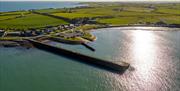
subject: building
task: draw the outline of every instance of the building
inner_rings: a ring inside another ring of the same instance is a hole
[[[7,36],[13,36],[11,37],[21,36],[21,32],[7,32]]]
[[[2,37],[4,35],[5,31],[4,30],[0,30],[0,37]]]

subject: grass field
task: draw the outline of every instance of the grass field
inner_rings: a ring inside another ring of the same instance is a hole
[[[102,15],[93,14],[89,14],[81,13],[55,13],[52,15],[59,16],[71,19],[79,18],[88,17],[92,18],[93,17],[97,17]]]
[[[154,23],[158,22],[162,20],[166,22],[168,24],[180,24],[180,4],[153,4],[155,5],[147,4],[127,4],[109,3],[87,3],[92,7],[90,8],[80,8],[74,9],[73,8],[72,13],[53,13],[53,15],[55,15],[68,18],[71,19],[85,17],[91,17],[104,16],[108,16],[113,18],[99,18],[95,19],[100,23],[103,23],[117,25],[129,24],[146,23]]]
[[[27,11],[17,11],[15,12],[0,12],[0,16],[3,15],[19,15],[24,14],[25,15],[31,13]]]
[[[38,9],[40,10],[35,10],[36,12],[43,13],[56,13],[64,11],[61,9]]]
[[[22,16],[25,16],[31,13],[27,12],[28,11],[18,11],[16,12],[6,12],[0,13],[0,21],[8,19],[11,19]]]
[[[44,13],[48,13],[57,16],[66,17],[64,18],[72,19],[88,17],[90,18],[95,17],[97,22],[102,23],[114,25],[120,25],[135,24],[144,23],[142,24],[149,23],[155,23],[163,20],[165,23],[170,24],[180,24],[180,3],[174,4],[140,4],[134,3],[136,4],[130,3],[126,4],[118,3],[97,3],[93,2],[95,3],[87,3],[85,4],[89,4],[90,8],[86,8],[60,9],[46,9],[34,10],[37,12]],[[27,11],[19,11],[15,12],[0,12],[0,28],[7,29],[20,29],[35,28],[39,27],[52,26],[60,24],[67,24],[67,22],[63,20],[41,15],[33,14],[31,12]],[[17,18],[15,18],[20,16],[24,16],[23,17]]]
[[[106,19],[97,19],[98,22],[103,23],[115,25],[119,25],[130,24],[145,23],[155,23],[163,20],[165,22],[168,24],[180,24],[180,16],[157,16],[147,17],[149,16],[145,17],[141,16],[143,17],[118,17]]]
[[[114,25],[128,24],[132,24],[137,22],[139,20],[137,18],[131,17],[116,17],[116,18],[102,19],[98,19],[97,21],[101,23],[113,24]]]
[[[10,19],[20,16],[18,15],[0,15],[0,21],[8,19]]]
[[[173,9],[163,8],[159,8],[159,10],[158,8],[156,12],[161,13],[169,14],[173,14],[180,15],[180,9]]]
[[[150,4],[116,4],[118,3],[114,4],[115,3],[109,4],[107,3],[103,4],[91,3],[91,5],[93,5],[98,8],[93,8],[81,9],[75,10],[77,14],[79,11],[80,13],[93,14],[105,15],[112,16],[112,18],[105,18],[107,19],[101,18],[97,19],[98,22],[103,23],[115,25],[133,24],[142,23],[154,23],[158,22],[162,20],[166,22],[168,24],[180,24],[180,4],[156,4],[152,6],[154,7],[152,8],[148,8],[153,5]]]
[[[168,24],[180,24],[180,16],[171,16],[165,17],[167,16],[163,16],[161,17],[158,18],[165,20]]]
[[[26,16],[21,18],[13,19],[4,21],[0,21],[0,28],[11,29],[21,29],[34,28],[47,26],[51,26],[61,24],[66,24],[68,23],[62,20],[46,16],[34,14],[30,14]]]

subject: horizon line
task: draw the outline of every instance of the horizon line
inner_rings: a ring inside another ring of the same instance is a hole
[[[44,2],[48,1],[53,2],[51,1],[56,2],[54,1],[59,2],[180,2],[180,0],[125,0],[127,1],[121,0],[98,0],[100,1],[92,0],[0,0],[0,2],[3,1],[7,1],[7,2],[11,1],[9,2],[14,1],[40,1]]]

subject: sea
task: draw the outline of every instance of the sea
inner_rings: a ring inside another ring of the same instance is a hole
[[[82,63],[74,59],[55,54],[35,48],[28,49],[21,47],[8,48],[0,47],[0,91],[179,91],[180,87],[180,29],[158,27],[118,27],[114,28],[106,28],[91,30],[93,35],[97,36],[97,40],[93,42],[88,44],[97,50],[94,52],[81,45],[71,45],[54,42],[49,42],[49,44],[55,46],[59,47],[76,52],[95,57],[116,63],[126,62],[130,64],[130,68],[121,74],[112,72],[111,71],[94,66]],[[21,6],[16,6],[18,2],[14,4],[10,2],[12,7],[23,7]],[[0,7],[10,7],[10,6],[2,6],[2,3]],[[20,9],[31,9],[26,7]],[[13,11],[11,10],[6,8],[6,11]],[[30,2],[34,4],[39,4],[34,2]],[[48,3],[47,8],[50,8]],[[43,2],[46,4],[48,2]],[[1,10],[5,11],[5,9]]]
[[[51,2],[53,1],[43,1],[45,2],[41,1],[0,1],[0,12],[14,11],[25,10],[36,9],[40,9],[55,8],[71,8],[79,6],[87,6],[87,4],[80,4],[80,2],[68,2],[58,1],[60,2],[55,1]]]

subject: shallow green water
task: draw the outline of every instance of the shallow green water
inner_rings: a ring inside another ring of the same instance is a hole
[[[107,29],[101,29],[93,32],[98,38],[96,42],[88,44],[96,49],[96,52],[92,52],[84,47],[77,45],[76,46],[59,44],[55,43],[50,43],[50,44],[62,47],[71,50],[79,52],[96,57],[104,59],[118,63],[122,60],[131,64],[131,68],[121,75],[117,74],[85,64],[77,62],[72,59],[67,58],[50,53],[37,49],[32,49],[28,50],[23,48],[0,48],[0,91],[178,91],[180,88],[180,37],[180,31],[170,31],[172,32],[164,31],[143,31],[142,32],[143,28],[111,28]],[[149,29],[158,30],[152,28]],[[150,28],[145,28],[147,30]]]

